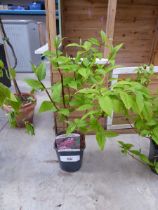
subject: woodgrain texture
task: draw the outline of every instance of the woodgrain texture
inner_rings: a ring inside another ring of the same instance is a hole
[[[106,30],[106,34],[109,39],[108,41],[109,43],[107,44],[111,46],[113,43],[114,33],[115,25],[115,21],[117,6],[117,0],[109,0],[108,3],[107,19]],[[106,58],[109,53],[109,48],[105,47],[104,48],[104,57]]]

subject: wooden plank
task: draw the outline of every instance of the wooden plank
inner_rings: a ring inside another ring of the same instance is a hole
[[[113,41],[114,33],[115,22],[116,12],[117,4],[117,0],[109,0],[108,5],[107,19],[106,28],[106,32],[107,36],[109,39],[109,44],[111,45]],[[104,52],[104,57],[106,58],[108,54],[109,51],[108,48],[105,47]]]
[[[46,22],[47,28],[48,40],[49,50],[53,51],[55,50],[54,48],[53,41],[56,35],[56,11],[55,0],[45,0],[46,14]],[[53,82],[53,78],[52,73],[53,69],[51,64],[50,69],[51,79],[51,83]]]
[[[54,51],[55,49],[54,50],[53,39],[55,38],[56,34],[56,11],[55,0],[45,0],[46,16],[46,20],[47,32],[48,40],[49,50]],[[53,83],[53,68],[51,64],[50,67],[50,71],[51,79],[51,83]],[[53,117],[54,123],[54,127],[56,134],[57,132],[57,125],[56,118],[55,116]]]
[[[149,63],[153,63],[154,65],[158,65],[158,20],[157,20],[155,25],[155,29],[153,38],[151,47],[150,58]]]
[[[47,29],[48,33],[48,38],[49,48],[52,52],[54,49],[54,47],[52,42],[56,35],[56,13],[55,0],[45,0],[46,12]]]

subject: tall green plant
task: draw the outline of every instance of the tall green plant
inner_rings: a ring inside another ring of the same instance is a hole
[[[58,73],[60,80],[56,83],[49,87],[46,87],[43,82],[46,74],[46,70],[43,64],[32,67],[37,79],[30,79],[26,80],[27,84],[31,86],[33,90],[38,90],[45,91],[49,100],[43,101],[39,110],[40,112],[51,111],[57,113],[61,120],[65,121],[67,124],[67,133],[70,133],[76,130],[83,132],[91,131],[95,132],[98,144],[101,150],[103,150],[107,137],[111,137],[116,136],[116,133],[105,130],[104,126],[99,123],[100,118],[105,118],[112,115],[113,112],[117,113],[121,113],[127,117],[129,112],[134,112],[140,116],[148,117],[146,113],[150,113],[150,105],[148,102],[150,97],[147,88],[143,86],[140,82],[127,80],[120,81],[110,88],[107,87],[105,82],[110,76],[114,68],[116,68],[115,59],[118,52],[122,45],[122,44],[115,46],[107,46],[108,39],[103,31],[101,31],[100,41],[95,38],[91,38],[84,42],[68,44],[66,48],[76,48],[76,54],[72,59],[68,54],[64,54],[59,48],[61,44],[61,40],[58,37],[54,40],[55,52],[46,52],[45,54],[53,66],[54,72]],[[101,50],[104,46],[109,47],[108,63],[104,64],[99,64],[95,61],[104,57]],[[72,121],[69,117],[75,112],[82,112],[83,114],[81,118],[77,118]]]

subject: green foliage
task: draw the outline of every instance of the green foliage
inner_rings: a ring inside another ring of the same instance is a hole
[[[6,100],[10,98],[11,98],[12,94],[11,95],[10,89],[1,83],[0,84],[0,107],[2,107]]]
[[[44,88],[38,80],[32,79],[26,79],[25,82],[34,90],[44,90]]]
[[[156,171],[157,174],[158,172],[158,162],[154,162],[149,160],[149,159],[146,155],[141,152],[141,150],[137,150],[133,149],[134,145],[133,144],[125,143],[121,141],[117,142],[119,143],[121,150],[121,151],[123,154],[131,156],[131,157],[140,162],[147,165],[152,168]]]
[[[7,69],[9,70],[9,73],[12,79],[15,79],[16,77],[16,73],[15,69],[11,68]]]
[[[58,83],[54,84],[51,88],[52,95],[51,95],[53,100],[56,102],[60,103],[61,101],[61,95],[62,87],[61,83]]]
[[[109,116],[111,116],[112,115],[113,107],[112,101],[110,97],[108,96],[101,96],[98,98],[99,104],[100,106],[103,111]]]
[[[137,79],[136,80],[143,85],[147,87],[151,81],[151,76],[154,74],[153,65],[147,66],[149,65],[144,65],[140,66],[140,67],[136,69],[137,77]]]
[[[8,118],[8,122],[10,126],[10,127],[15,128],[17,124],[16,123],[16,112],[14,111],[12,111],[7,114]]]
[[[66,51],[65,55],[60,49],[62,40],[57,36],[54,41],[55,51],[51,52],[47,51],[45,54],[50,61],[53,67],[53,71],[59,76],[60,80],[47,89],[42,81],[45,77],[46,72],[43,63],[37,67],[33,66],[33,70],[38,80],[27,80],[27,82],[33,89],[45,91],[50,101],[44,101],[40,107],[40,112],[49,111],[57,113],[61,120],[65,121],[68,126],[67,133],[71,133],[75,130],[84,132],[89,131],[95,132],[98,144],[101,150],[103,150],[107,138],[115,136],[117,134],[105,130],[104,126],[100,123],[100,119],[104,117],[111,116],[114,112],[123,114],[125,117],[129,117],[129,113],[135,113],[136,117],[134,117],[135,124],[139,124],[141,128],[144,127],[143,120],[152,119],[153,113],[150,103],[152,99],[148,90],[144,84],[147,84],[149,75],[152,75],[152,71],[150,68],[149,73],[145,74],[145,81],[139,76],[144,72],[140,69],[136,80],[125,79],[119,81],[115,84],[110,89],[105,86],[105,81],[112,73],[113,69],[117,67],[115,64],[115,60],[118,52],[121,48],[122,44],[115,46],[110,45],[111,42],[103,31],[100,32],[100,41],[95,38],[91,38],[85,41],[80,40],[78,43],[71,43],[67,45],[65,49],[74,48],[77,50],[76,55],[72,58]],[[109,51],[108,59],[108,63],[104,65],[96,62],[99,59],[103,58],[103,53],[99,50],[103,47],[108,47]],[[83,111],[82,117],[71,120],[69,117],[75,113]],[[148,133],[147,125],[142,132]],[[153,132],[156,137],[157,139],[157,133]]]
[[[106,32],[102,31],[100,32],[101,38],[103,43],[107,43],[108,39],[108,38],[105,33]]]
[[[3,69],[4,68],[4,64],[2,60],[0,60],[0,69]]]
[[[51,101],[43,101],[41,105],[40,104],[39,112],[44,112],[51,111],[55,112],[56,110],[56,109],[52,103]]]
[[[29,123],[30,122],[25,122],[25,125],[26,133],[28,133],[28,134],[33,136],[34,134],[35,136],[35,132],[33,124]]]
[[[33,65],[32,64],[32,68],[38,79],[40,81],[44,80],[46,76],[46,67],[44,63],[40,63],[37,67]]]
[[[136,103],[137,101],[137,108],[139,109],[139,113],[141,112],[142,114],[137,114],[134,122],[134,126],[138,133],[143,136],[153,139],[153,140],[157,145],[158,143],[158,100],[157,95],[151,95],[150,91],[148,90],[151,81],[151,77],[153,76],[154,72],[153,67],[152,65],[148,66],[147,65],[143,65],[136,69],[137,76],[135,80],[137,82],[143,86],[145,88],[143,91],[143,96],[141,95],[137,92]],[[144,91],[146,88],[147,90],[147,91]]]

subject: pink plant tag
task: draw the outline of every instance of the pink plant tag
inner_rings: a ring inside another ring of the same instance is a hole
[[[56,140],[57,149],[60,150],[80,149],[80,134],[78,134],[72,133],[74,134],[68,134],[70,135],[64,134],[60,135],[56,137],[55,142]]]

